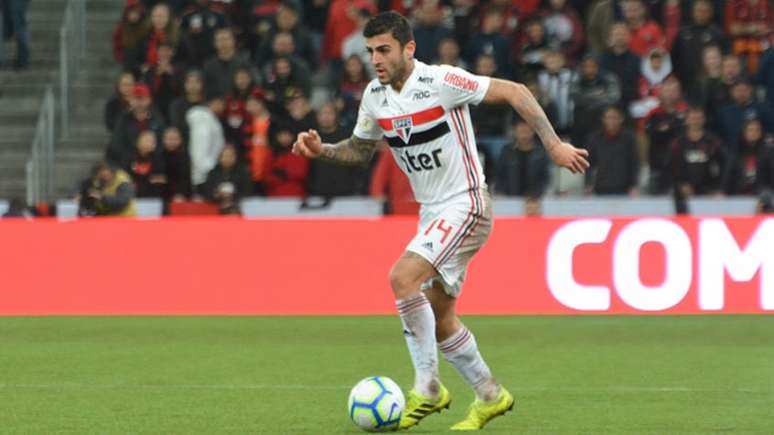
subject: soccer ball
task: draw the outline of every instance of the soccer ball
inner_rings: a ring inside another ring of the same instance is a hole
[[[357,383],[351,391],[348,401],[348,410],[351,420],[360,428],[369,432],[386,432],[396,430],[405,406],[405,399],[399,386],[389,378],[381,376],[373,376],[364,379]]]

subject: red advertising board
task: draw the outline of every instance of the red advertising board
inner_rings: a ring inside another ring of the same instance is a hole
[[[0,315],[125,314],[390,314],[396,312],[387,280],[388,271],[416,230],[415,219],[387,218],[373,220],[319,219],[252,220],[218,218],[176,218],[159,220],[3,221],[0,225]],[[459,304],[462,314],[627,314],[774,313],[774,218],[643,218],[629,219],[498,219],[488,245],[473,259]]]

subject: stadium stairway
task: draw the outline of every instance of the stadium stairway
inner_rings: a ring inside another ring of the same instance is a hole
[[[68,198],[73,196],[77,189],[78,182],[86,176],[96,160],[102,157],[110,137],[103,123],[104,107],[114,90],[114,81],[121,68],[112,57],[112,32],[115,25],[120,18],[125,1],[117,0],[87,0],[87,27],[86,58],[81,60],[81,69],[75,81],[72,94],[70,133],[67,138],[61,138],[57,145],[55,172],[55,198]]]
[[[67,0],[30,1],[28,20],[31,42],[30,68],[21,71],[5,68],[0,71],[0,198],[25,197],[25,180],[24,165],[28,158],[43,95],[47,85],[53,84],[58,106],[59,102],[59,37]],[[112,88],[116,67],[111,57],[111,31],[121,12],[123,2],[116,0],[87,0],[87,57],[80,61],[81,69],[72,94],[73,106],[70,136],[64,140],[60,138],[59,117],[57,113],[56,176],[55,196],[59,197],[72,195],[76,181],[85,174],[92,161],[101,155],[107,135],[102,124],[102,110]],[[6,42],[6,62],[12,62],[15,54],[15,42]]]

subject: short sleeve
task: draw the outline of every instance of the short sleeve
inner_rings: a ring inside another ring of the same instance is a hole
[[[441,69],[440,85],[439,94],[442,105],[448,109],[467,104],[472,104],[477,105],[482,101],[489,87],[491,79],[488,77],[475,75],[461,68],[444,65]]]
[[[360,105],[357,121],[353,133],[357,138],[372,140],[378,140],[383,137],[383,133],[376,119],[368,111],[364,101]]]

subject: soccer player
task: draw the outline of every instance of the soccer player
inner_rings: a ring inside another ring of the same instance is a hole
[[[454,311],[468,263],[488,238],[492,225],[491,203],[477,151],[468,105],[481,103],[508,103],[526,120],[538,135],[555,163],[575,173],[583,173],[588,167],[586,152],[560,140],[537,101],[526,87],[518,83],[475,75],[448,65],[427,65],[413,58],[416,46],[408,20],[394,12],[385,12],[373,17],[364,29],[370,60],[378,77],[365,88],[353,136],[336,144],[323,143],[315,130],[300,132],[292,151],[308,158],[319,158],[343,164],[365,164],[371,159],[379,141],[384,137],[394,157],[408,177],[417,200],[421,205],[418,232],[391,270],[389,276],[415,373],[415,385],[407,395],[407,405],[400,423],[402,429],[412,427],[425,417],[449,406],[451,395],[439,380],[437,348],[474,390],[476,397],[465,419],[453,426],[452,430],[476,430],[513,407],[514,397],[497,382],[479,352],[473,335],[461,322]]]

